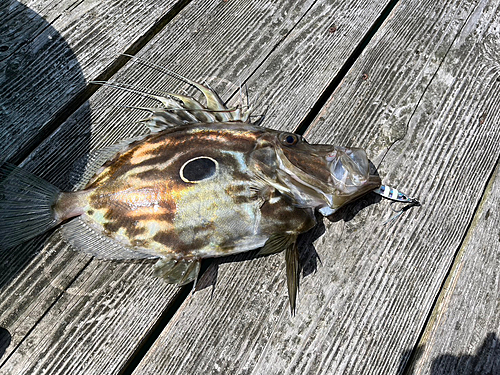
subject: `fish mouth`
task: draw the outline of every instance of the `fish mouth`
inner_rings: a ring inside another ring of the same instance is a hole
[[[279,161],[278,176],[281,185],[286,187],[287,192],[282,192],[291,196],[298,207],[312,207],[317,209],[325,216],[330,215],[343,205],[376,188],[382,183],[375,171],[371,172],[370,163],[364,149],[321,145],[311,145],[312,150],[307,153],[302,153],[301,157],[286,155],[283,149],[277,149],[277,156]]]
[[[370,172],[370,163],[364,150],[359,148],[336,147],[334,150],[325,157],[335,186],[346,194],[352,194],[362,186],[369,180]]]

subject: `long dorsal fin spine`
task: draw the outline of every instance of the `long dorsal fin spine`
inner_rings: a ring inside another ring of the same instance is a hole
[[[134,56],[133,55],[123,54],[125,56],[129,57],[135,62],[140,64],[151,68],[169,75],[186,83],[196,88],[201,91],[204,95],[207,101],[207,108],[215,110],[222,110],[227,109],[222,101],[215,91],[211,89],[209,85],[205,81],[205,85],[199,83],[189,79],[173,71],[159,65],[155,64]],[[225,120],[228,121],[229,119]]]
[[[148,98],[158,101],[163,105],[163,108],[129,107],[144,110],[151,112],[154,115],[141,122],[147,125],[154,133],[164,129],[181,125],[200,122],[205,123],[238,121],[251,123],[250,116],[251,110],[249,106],[239,105],[233,108],[228,108],[216,92],[205,82],[202,84],[191,80],[177,73],[159,65],[144,60],[131,55],[124,54],[124,56],[130,57],[133,61],[171,76],[194,87],[200,91],[205,98],[206,102],[205,106],[195,99],[187,95],[170,93],[155,89],[147,89],[124,83],[118,83],[102,81],[92,81],[91,83],[103,85],[126,91]],[[163,115],[163,113],[175,113],[175,116]],[[159,119],[158,123],[154,124],[155,118]],[[240,96],[242,95],[240,84]]]

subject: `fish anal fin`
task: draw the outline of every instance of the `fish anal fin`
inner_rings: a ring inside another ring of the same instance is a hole
[[[287,285],[291,314],[293,317],[295,314],[297,293],[299,285],[299,254],[297,246],[295,242],[286,248],[285,255],[286,270],[287,280]]]
[[[61,234],[63,239],[71,245],[74,249],[102,259],[113,259],[117,260],[130,259],[148,259],[159,258],[154,252],[150,252],[146,249],[134,250],[133,248],[124,246],[117,241],[105,235],[91,225],[81,217],[78,217],[61,226]]]
[[[200,269],[201,262],[199,258],[185,259],[175,259],[164,257],[159,260],[154,266],[154,272],[155,276],[163,278],[168,284],[177,284],[180,286],[187,284],[196,279]]]
[[[286,249],[295,242],[296,238],[296,234],[290,233],[284,232],[286,233],[279,233],[271,235],[264,245],[258,253],[258,255],[264,255],[275,254],[281,252]]]

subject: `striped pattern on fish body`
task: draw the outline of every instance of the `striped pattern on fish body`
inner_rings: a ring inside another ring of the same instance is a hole
[[[262,128],[253,127],[247,124],[219,123],[208,126],[194,125],[172,129],[150,136],[143,141],[131,145],[104,166],[103,170],[89,183],[88,205],[82,219],[87,221],[93,228],[104,233],[124,246],[135,248],[138,252],[178,258],[219,256],[262,247],[272,233],[294,230],[305,231],[314,225],[313,210],[296,208],[290,199],[260,182],[256,172],[249,169],[247,160],[265,133]],[[269,192],[270,196],[262,197],[261,191]],[[198,164],[203,170],[192,171]]]

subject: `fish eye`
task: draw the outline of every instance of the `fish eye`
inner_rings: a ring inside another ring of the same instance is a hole
[[[281,142],[285,145],[289,146],[294,145],[299,141],[299,136],[296,136],[298,135],[291,133],[283,134]]]
[[[212,178],[218,170],[218,162],[214,159],[206,156],[202,156],[191,159],[184,163],[180,169],[179,174],[181,179],[185,182],[191,183],[195,183]]]

